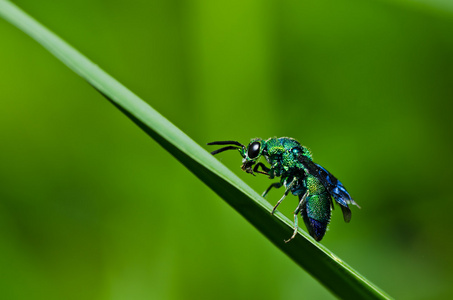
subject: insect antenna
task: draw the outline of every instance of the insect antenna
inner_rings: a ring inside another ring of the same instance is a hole
[[[217,141],[213,142],[207,143],[207,145],[231,145],[229,146],[218,149],[210,153],[213,155],[220,153],[227,150],[232,150],[239,149],[240,147],[245,149],[245,146],[242,144],[236,141]]]
[[[236,141],[216,141],[212,142],[206,144],[208,145],[234,145],[239,146],[243,148],[245,148],[246,147],[242,144]]]
[[[222,152],[228,150],[232,150],[239,149],[238,147],[234,146],[227,146],[211,152],[212,155],[214,155]]]

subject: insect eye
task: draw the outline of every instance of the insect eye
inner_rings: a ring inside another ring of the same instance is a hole
[[[249,146],[248,151],[248,157],[252,159],[256,158],[259,154],[260,150],[260,142],[254,142]]]

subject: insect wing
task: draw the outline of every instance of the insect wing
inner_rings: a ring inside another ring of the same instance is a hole
[[[317,166],[319,178],[324,185],[335,200],[340,206],[342,210],[345,222],[349,222],[351,218],[351,212],[347,204],[353,204],[358,206],[347,191],[341,182],[329,172],[324,168],[318,164],[313,163]]]
[[[325,187],[329,193],[340,206],[342,210],[345,222],[349,222],[351,218],[351,212],[347,204],[353,204],[358,206],[354,201],[341,182],[334,176],[328,171],[320,165],[315,163],[304,155],[300,155],[299,160],[305,167],[310,174],[317,177]]]
[[[318,173],[319,177],[318,177],[332,195],[335,199],[338,204],[342,205],[347,206],[348,203],[352,203],[353,201],[350,195],[344,187],[340,181],[324,168],[318,164],[314,164],[318,167]]]

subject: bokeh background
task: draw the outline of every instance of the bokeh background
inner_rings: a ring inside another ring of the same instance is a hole
[[[82,0],[78,1],[21,0],[13,1],[82,52],[159,111],[201,145],[210,141],[231,139],[247,143],[253,137],[292,136],[313,150],[314,159],[340,178],[363,209],[353,208],[352,223],[344,224],[339,209],[335,210],[330,228],[322,243],[371,281],[398,299],[451,299],[453,295],[452,195],[453,65],[453,7],[448,1],[390,1],[368,0],[318,1],[185,1],[181,0],[127,1]],[[0,19],[0,299],[333,299],[332,295],[257,232],[247,222],[85,82],[19,30]],[[240,155],[227,151],[217,157],[260,193],[270,182],[264,177],[253,177],[240,171]],[[289,218],[296,204],[296,197],[289,198],[279,207]],[[280,191],[269,193],[268,200],[274,204],[280,197]]]

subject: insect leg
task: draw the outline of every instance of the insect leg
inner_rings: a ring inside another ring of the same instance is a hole
[[[272,188],[279,188],[283,185],[282,184],[281,182],[277,182],[273,183],[263,192],[262,197],[266,197],[266,196],[268,193]]]
[[[258,163],[254,166],[253,171],[259,173],[266,175],[269,175],[270,169],[266,167],[263,163],[260,162]],[[262,171],[259,170],[259,167],[261,167]]]
[[[297,235],[298,229],[298,218],[297,216],[301,210],[306,199],[308,195],[308,190],[303,196],[300,201],[295,211],[294,212],[294,231],[292,236],[287,240],[285,240],[285,243],[287,243],[291,241]]]
[[[290,191],[292,187],[295,183],[297,181],[295,177],[287,187],[284,194],[280,200],[277,203],[274,207],[271,213],[273,215],[276,209],[285,198],[288,194]],[[269,188],[270,189],[272,186]]]

